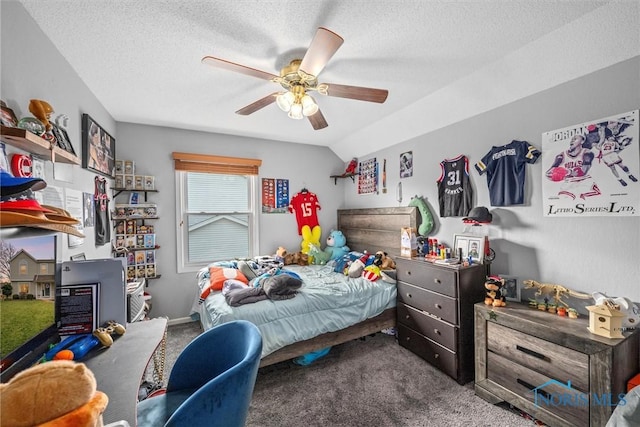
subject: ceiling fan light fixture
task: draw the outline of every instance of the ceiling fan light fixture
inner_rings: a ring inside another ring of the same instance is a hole
[[[302,105],[299,103],[294,103],[291,107],[290,111],[289,111],[288,115],[290,118],[299,120],[304,118]]]
[[[281,92],[276,98],[276,102],[278,106],[281,110],[285,112],[289,112],[295,100],[294,94],[289,91],[285,92]]]
[[[312,97],[308,95],[304,95],[302,98],[301,102],[302,106],[302,111],[305,117],[306,116],[311,116],[315,114],[318,110],[319,108]]]

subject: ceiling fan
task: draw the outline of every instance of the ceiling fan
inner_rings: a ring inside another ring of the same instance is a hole
[[[286,91],[274,92],[240,109],[236,113],[242,115],[249,115],[275,102],[290,118],[297,119],[307,118],[315,130],[322,129],[329,126],[315,101],[308,93],[314,91],[322,95],[380,103],[384,103],[388,95],[388,90],[328,83],[319,83],[317,77],[344,41],[341,36],[323,27],[319,27],[310,45],[302,59],[295,59],[281,69],[280,76],[211,56],[203,57],[202,62],[212,66],[267,80],[281,85]]]

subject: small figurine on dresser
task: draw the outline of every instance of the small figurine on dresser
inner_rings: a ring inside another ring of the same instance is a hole
[[[489,276],[485,283],[485,287],[487,291],[484,302],[486,305],[490,305],[496,307],[506,306],[505,297],[502,291],[505,283],[505,280],[499,276]]]

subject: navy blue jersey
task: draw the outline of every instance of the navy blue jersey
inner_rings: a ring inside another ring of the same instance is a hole
[[[525,167],[527,163],[534,163],[542,153],[526,141],[514,140],[506,145],[492,148],[475,166],[480,175],[487,173],[487,182],[490,195],[490,202],[492,206],[506,206],[524,204]]]
[[[469,173],[468,158],[463,155],[460,155],[453,159],[446,159],[440,162],[441,172],[440,176],[437,181],[440,215],[442,217],[454,217],[467,216],[471,207],[473,194],[469,177]]]

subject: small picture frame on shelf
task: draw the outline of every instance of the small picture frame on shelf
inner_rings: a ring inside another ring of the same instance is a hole
[[[130,160],[124,160],[123,162],[124,172],[122,172],[126,175],[133,175],[135,171],[135,166],[134,161]]]
[[[520,282],[516,276],[509,275],[497,274],[497,276],[501,277],[504,281],[504,285],[501,291],[504,295],[507,301],[517,302],[521,302],[521,291]]]
[[[140,175],[135,175],[134,182],[134,188],[137,190],[144,190],[144,183],[145,177]]]
[[[155,190],[155,177],[153,176],[145,176],[144,179],[144,190],[148,191],[152,191]]]
[[[75,156],[76,154],[67,132],[65,129],[53,123],[50,123],[52,127],[51,132],[55,138],[57,146],[62,149],[74,155]]]

